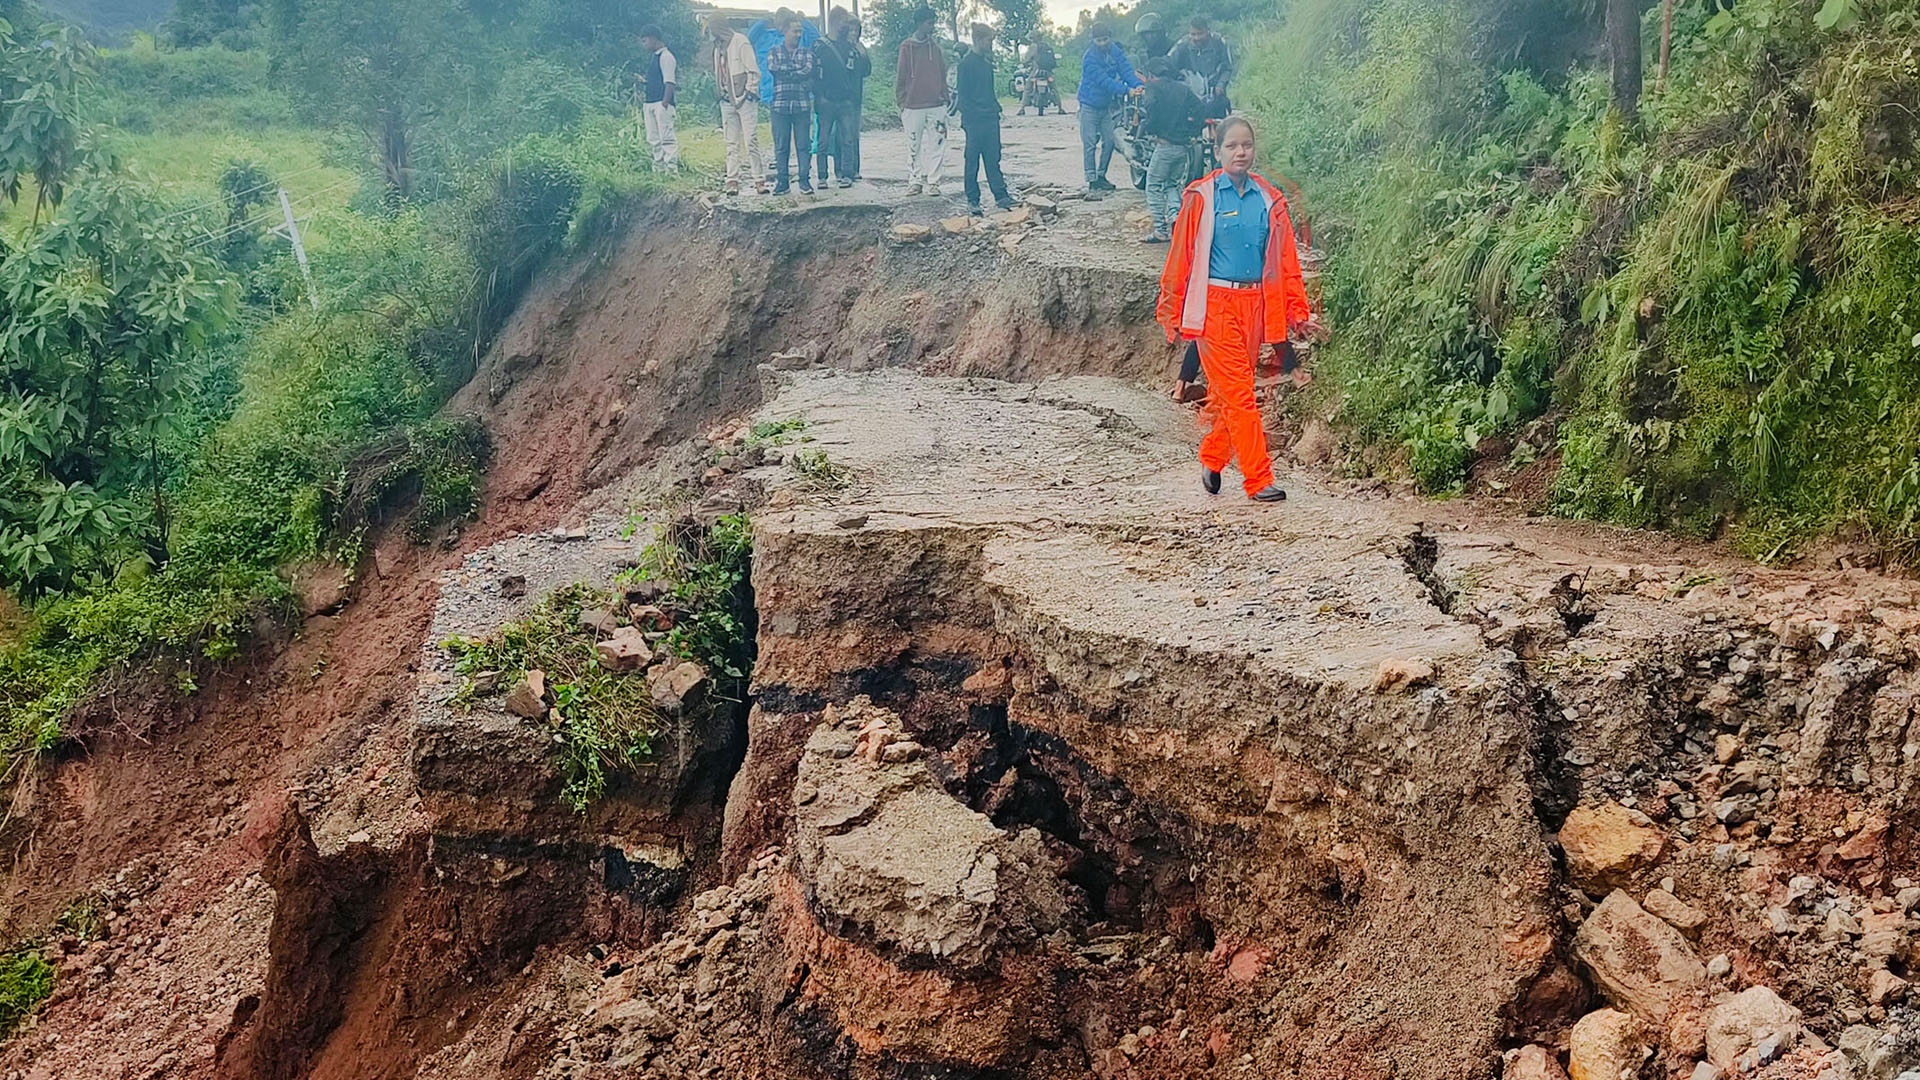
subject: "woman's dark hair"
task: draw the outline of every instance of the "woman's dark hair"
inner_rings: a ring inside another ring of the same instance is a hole
[[[1223,144],[1229,130],[1235,127],[1244,127],[1248,132],[1249,136],[1257,141],[1257,134],[1249,118],[1239,113],[1233,113],[1220,121],[1215,131],[1215,147],[1217,151]]]

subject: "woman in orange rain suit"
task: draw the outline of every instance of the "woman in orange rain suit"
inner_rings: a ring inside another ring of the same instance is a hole
[[[1255,397],[1255,367],[1261,348],[1286,342],[1295,327],[1319,339],[1325,333],[1310,309],[1287,202],[1278,188],[1251,170],[1255,155],[1255,134],[1250,121],[1233,114],[1219,125],[1216,135],[1221,168],[1186,187],[1161,282],[1156,316],[1171,340],[1196,339],[1216,421],[1199,448],[1205,491],[1217,495],[1226,463],[1237,456],[1247,496],[1261,502],[1282,502],[1287,493],[1274,484],[1263,421]]]

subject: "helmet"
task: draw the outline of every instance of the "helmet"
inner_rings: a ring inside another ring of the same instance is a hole
[[[1162,30],[1164,23],[1162,16],[1154,12],[1148,12],[1140,16],[1135,25],[1135,34],[1140,35]]]

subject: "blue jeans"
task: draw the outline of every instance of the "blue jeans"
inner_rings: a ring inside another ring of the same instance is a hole
[[[1083,149],[1083,163],[1086,179],[1089,184],[1104,178],[1119,141],[1118,123],[1120,111],[1119,104],[1115,102],[1104,106],[1092,106],[1082,103],[1079,112],[1079,126]]]
[[[1189,157],[1188,148],[1157,140],[1146,170],[1146,197],[1155,235],[1163,238],[1170,237],[1173,224],[1177,218],[1186,181]]]
[[[772,133],[775,150],[776,189],[788,189],[792,159],[797,157],[797,172],[800,185],[809,187],[810,153],[809,135],[811,112],[794,112],[776,111],[771,114]]]

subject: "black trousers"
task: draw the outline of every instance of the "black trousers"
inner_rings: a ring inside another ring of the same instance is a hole
[[[997,203],[1004,206],[1012,202],[1001,171],[1002,143],[998,117],[977,121],[971,126],[963,126],[965,137],[963,187],[969,206],[980,207],[981,195],[978,175],[983,165],[988,185]]]

